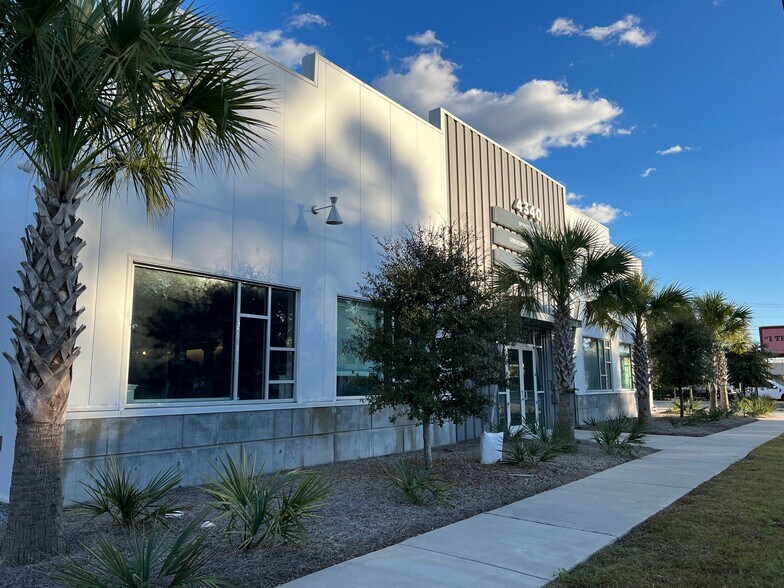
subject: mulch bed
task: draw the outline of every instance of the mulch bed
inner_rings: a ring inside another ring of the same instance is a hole
[[[429,503],[417,506],[408,502],[399,490],[391,486],[384,472],[399,456],[390,456],[325,465],[310,469],[332,485],[332,492],[317,518],[308,521],[309,537],[301,547],[283,545],[239,554],[235,553],[236,539],[216,532],[223,526],[220,520],[209,542],[217,554],[203,572],[224,577],[239,586],[270,587],[385,547],[417,535],[562,485],[625,462],[628,458],[607,454],[592,441],[579,441],[575,453],[560,455],[552,461],[533,467],[498,465],[484,466],[478,463],[478,441],[471,441],[433,450],[434,466],[454,486],[450,494],[452,506]],[[70,508],[65,514],[65,533],[72,557],[81,561],[86,559],[85,545],[91,545],[101,536],[109,535],[122,543],[123,535],[106,516],[96,519]],[[0,585],[7,587],[41,587],[60,586],[48,577],[48,572],[63,564],[63,558],[56,558],[33,566],[0,568]],[[186,525],[205,502],[205,496],[197,487],[177,490],[176,501],[187,513],[171,525],[174,531]],[[0,534],[4,529],[4,507],[0,504]],[[655,451],[644,447],[637,455],[645,455]]]
[[[649,434],[685,436],[694,437],[702,437],[754,422],[755,418],[737,415],[711,422],[704,421],[694,425],[675,426],[672,421],[679,422],[680,419],[679,413],[673,412],[659,412],[654,414],[649,429]]]

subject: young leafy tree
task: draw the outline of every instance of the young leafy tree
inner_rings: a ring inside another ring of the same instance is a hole
[[[384,252],[378,271],[367,273],[359,291],[377,313],[377,321],[358,320],[355,348],[361,358],[374,364],[369,377],[376,394],[367,397],[372,412],[391,406],[423,425],[424,456],[427,467],[432,467],[431,423],[444,424],[447,420],[458,424],[473,416],[480,416],[495,401],[486,392],[486,387],[503,380],[503,335],[505,326],[502,314],[496,310],[491,290],[488,286],[471,237],[450,226],[409,228],[404,236],[379,240]]]
[[[594,299],[598,293],[614,282],[629,277],[633,270],[633,254],[627,246],[610,245],[599,231],[586,221],[560,228],[521,230],[519,235],[526,245],[526,251],[519,254],[515,267],[503,266],[496,267],[495,284],[497,293],[511,297],[521,311],[538,312],[545,310],[545,300],[549,301],[554,319],[552,334],[553,364],[553,388],[558,397],[559,418],[568,423],[571,442],[574,442],[575,356],[575,325],[572,314],[579,301]]]
[[[700,385],[710,380],[712,369],[712,358],[713,342],[709,332],[704,325],[688,313],[684,313],[664,322],[658,322],[649,335],[649,344],[652,376],[657,388],[679,390],[681,405],[681,416],[683,416],[683,388]]]
[[[715,291],[698,296],[693,299],[693,307],[698,319],[706,328],[710,334],[713,341],[713,362],[712,375],[710,383],[710,404],[712,408],[717,406],[717,396],[723,410],[729,409],[729,402],[727,390],[728,370],[726,352],[732,350],[742,350],[748,340],[748,330],[752,315],[751,310],[745,306],[740,306],[726,299],[723,293]]]
[[[82,310],[77,303],[85,287],[79,282],[79,253],[86,243],[78,236],[82,222],[77,216],[79,205],[89,194],[103,201],[115,193],[119,183],[130,183],[152,218],[167,213],[185,182],[185,166],[234,169],[247,167],[249,154],[264,142],[259,133],[266,127],[256,116],[266,108],[267,91],[241,45],[225,32],[213,16],[176,0],[0,0],[0,157],[21,157],[34,176],[37,213],[22,239],[26,257],[19,273],[22,285],[15,290],[21,301],[21,317],[12,318],[14,352],[6,356],[12,367],[17,399],[17,433],[4,554],[6,561],[26,563],[63,550],[61,461],[63,431],[73,363],[79,354],[77,339],[84,328],[78,324]]]
[[[768,359],[773,356],[764,350],[759,344],[754,344],[748,350],[740,352],[730,351],[726,353],[729,381],[738,386],[742,392],[747,388],[767,387],[773,376]]]
[[[614,334],[619,330],[626,332],[633,339],[632,352],[632,359],[639,420],[646,424],[650,421],[651,416],[652,392],[650,384],[650,370],[647,337],[647,332],[660,322],[689,309],[689,292],[676,284],[672,284],[660,289],[655,277],[638,274],[616,282],[601,290],[596,299],[586,304],[586,320],[598,325]]]

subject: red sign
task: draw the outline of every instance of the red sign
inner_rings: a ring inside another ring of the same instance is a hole
[[[784,326],[768,326],[759,328],[760,340],[763,349],[776,356],[784,357]]]

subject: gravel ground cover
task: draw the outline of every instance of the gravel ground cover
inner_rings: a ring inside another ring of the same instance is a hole
[[[711,422],[704,421],[692,426],[676,426],[673,421],[677,422],[680,421],[679,413],[671,412],[659,412],[653,414],[651,425],[648,431],[651,434],[664,435],[671,435],[695,437],[701,437],[710,435],[719,432],[754,422],[755,418],[737,415]]]
[[[484,466],[478,463],[478,441],[472,441],[433,450],[434,464],[445,480],[454,484],[450,494],[452,507],[430,502],[417,506],[408,502],[396,488],[391,487],[383,471],[392,465],[399,455],[332,464],[311,468],[332,486],[332,492],[317,518],[308,521],[309,537],[301,547],[285,545],[236,554],[236,540],[219,533],[222,523],[218,521],[209,542],[215,553],[205,573],[222,576],[239,586],[267,587],[274,586],[335,564],[396,543],[411,537],[576,480],[627,461],[623,456],[607,455],[593,441],[578,441],[577,450],[535,467],[500,465]],[[85,560],[86,548],[101,536],[110,535],[121,543],[124,535],[106,518],[96,519],[70,508],[65,514],[65,531],[72,558]],[[49,572],[62,564],[65,559],[57,558],[34,566],[6,567],[0,571],[0,587],[45,587],[60,586],[49,577]],[[176,500],[186,514],[172,523],[172,532],[185,526],[204,505],[206,496],[199,488],[185,488],[177,491]],[[0,504],[0,534],[4,528],[4,510]],[[652,449],[642,448],[637,455],[652,453]]]

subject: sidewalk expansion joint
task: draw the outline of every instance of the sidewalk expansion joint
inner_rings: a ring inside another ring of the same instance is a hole
[[[609,537],[617,540],[619,536],[609,533],[576,527],[565,526],[560,524],[550,523],[532,519],[511,515],[507,515],[491,512],[481,513],[483,514],[523,521],[571,531],[576,531]]]

